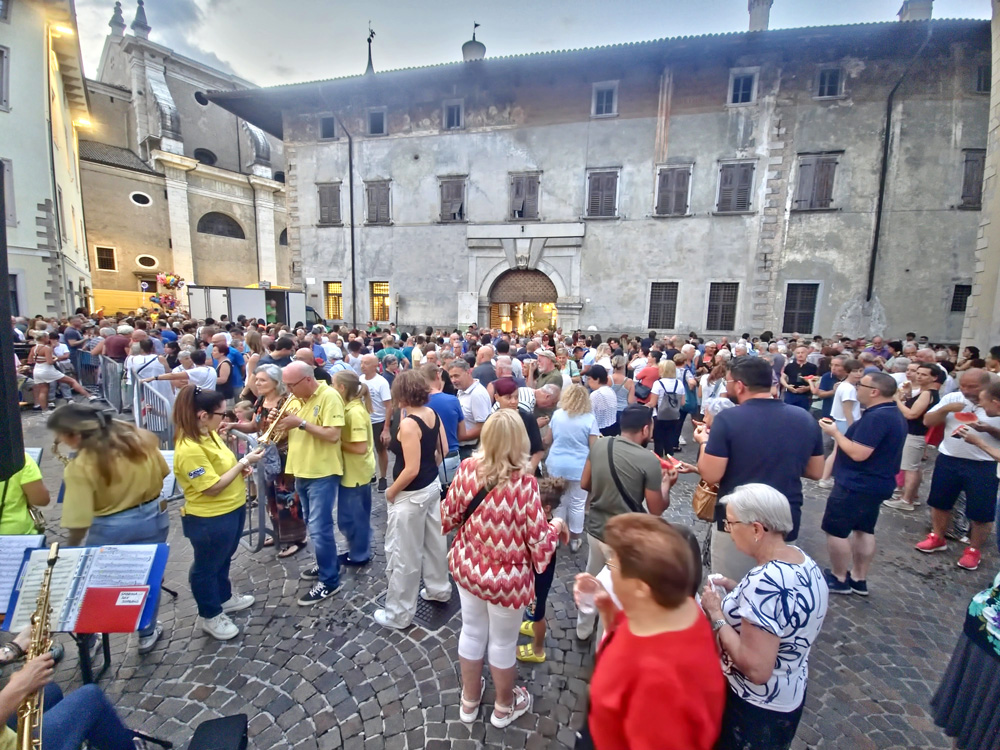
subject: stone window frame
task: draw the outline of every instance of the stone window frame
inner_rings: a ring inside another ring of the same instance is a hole
[[[714,215],[724,216],[729,215],[742,215],[757,213],[754,203],[754,193],[756,189],[758,158],[734,158],[718,160],[717,169],[717,179]],[[720,210],[720,202],[722,195],[722,178],[724,170],[728,165],[749,164],[753,166],[748,205],[746,209],[732,210]]]
[[[743,107],[755,105],[758,101],[759,92],[760,66],[751,66],[749,67],[738,67],[730,69],[729,80],[726,92],[726,107]],[[733,87],[736,77],[752,76],[753,80],[750,100],[745,102],[733,102]]]
[[[388,135],[387,110],[387,106],[382,106],[378,107],[370,107],[366,109],[365,132],[368,137],[384,137]],[[379,112],[382,116],[382,132],[377,133],[373,133],[371,127],[371,116]]]
[[[741,315],[740,302],[743,294],[746,279],[732,278],[720,278],[710,280],[706,282],[705,327],[705,333],[714,333],[723,334],[729,331],[734,331],[741,327]],[[712,295],[712,287],[718,284],[735,284],[737,288],[733,316],[733,324],[731,328],[717,328],[709,326],[709,318]]]
[[[339,140],[339,137],[337,133],[338,127],[336,117],[331,113],[321,113],[317,115],[317,140],[321,142],[330,142]],[[323,136],[323,123],[325,119],[333,122],[333,136]]]
[[[678,314],[681,304],[681,298],[682,280],[678,278],[656,278],[648,280],[646,299],[646,305],[644,319],[647,323],[649,329],[656,330],[666,329],[667,330],[675,330],[677,322]],[[673,318],[672,325],[668,326],[654,326],[651,317],[653,310],[653,289],[655,284],[674,284],[676,287]]]
[[[619,113],[619,80],[611,80],[592,83],[592,97],[590,113],[591,118],[597,119],[612,118],[617,117]],[[612,112],[597,113],[597,104],[598,92],[612,90]]]
[[[148,272],[159,267],[160,263],[159,259],[155,256],[146,253],[136,255],[135,262],[137,267],[141,268],[144,272]],[[145,265],[139,262],[143,258],[151,258],[154,262],[149,265]]]
[[[94,249],[95,269],[102,272],[111,272],[118,273],[120,269],[116,247],[107,245],[99,245],[95,244]],[[101,268],[100,250],[110,250],[111,254],[112,268]]]
[[[441,130],[449,132],[454,131],[465,130],[464,98],[453,98],[442,101],[442,111]],[[448,126],[448,111],[450,107],[457,107],[459,108],[459,124],[453,127]]]
[[[141,208],[148,208],[152,206],[153,201],[150,195],[142,191],[132,191],[129,195],[129,200],[134,205]],[[147,203],[142,203],[135,200],[135,195],[141,195],[147,199]]]

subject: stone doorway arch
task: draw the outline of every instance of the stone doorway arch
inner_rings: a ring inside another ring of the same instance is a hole
[[[489,326],[511,332],[523,333],[544,328],[554,329],[558,324],[557,300],[559,295],[555,285],[548,275],[538,270],[517,269],[504,272],[493,283],[489,292],[490,313]]]

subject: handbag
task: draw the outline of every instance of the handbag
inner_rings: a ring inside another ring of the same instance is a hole
[[[608,462],[611,475],[616,487],[624,502],[629,508],[631,512],[640,513],[644,513],[645,511],[641,504],[635,502],[625,489],[615,466],[613,456],[613,448],[615,441],[615,437],[608,438]]]
[[[651,388],[643,384],[637,380],[634,380],[634,393],[637,400],[644,401],[651,395]]]
[[[709,483],[702,479],[700,479],[696,487],[692,499],[692,506],[697,518],[703,521],[711,522],[715,520],[715,508],[716,508],[719,485]]]

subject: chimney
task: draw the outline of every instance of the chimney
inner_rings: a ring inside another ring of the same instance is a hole
[[[933,0],[904,0],[903,4],[898,13],[898,17],[901,22],[912,21],[926,21],[932,19]]]
[[[769,15],[773,0],[749,0],[748,4],[749,16],[749,31],[766,31],[769,26]]]

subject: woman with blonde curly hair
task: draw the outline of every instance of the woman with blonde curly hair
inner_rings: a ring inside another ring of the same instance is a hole
[[[459,530],[448,556],[449,569],[458,586],[462,611],[462,628],[457,645],[462,675],[460,719],[467,724],[476,721],[485,683],[481,670],[488,649],[490,670],[496,690],[496,702],[490,720],[497,729],[506,727],[531,708],[531,696],[525,687],[515,687],[517,642],[524,608],[534,600],[534,570],[544,570],[549,564],[561,535],[565,536],[565,523],[558,518],[548,522],[541,504],[537,481],[527,470],[529,443],[524,425],[515,410],[501,409],[491,415],[482,428],[480,449],[461,464],[441,506],[443,533]]]
[[[555,514],[567,522],[571,534],[570,549],[574,553],[581,547],[587,493],[579,485],[591,447],[600,435],[596,418],[592,411],[590,394],[584,386],[574,384],[564,390],[557,409],[550,423],[552,443],[545,463],[548,475],[566,479],[566,488]]]

